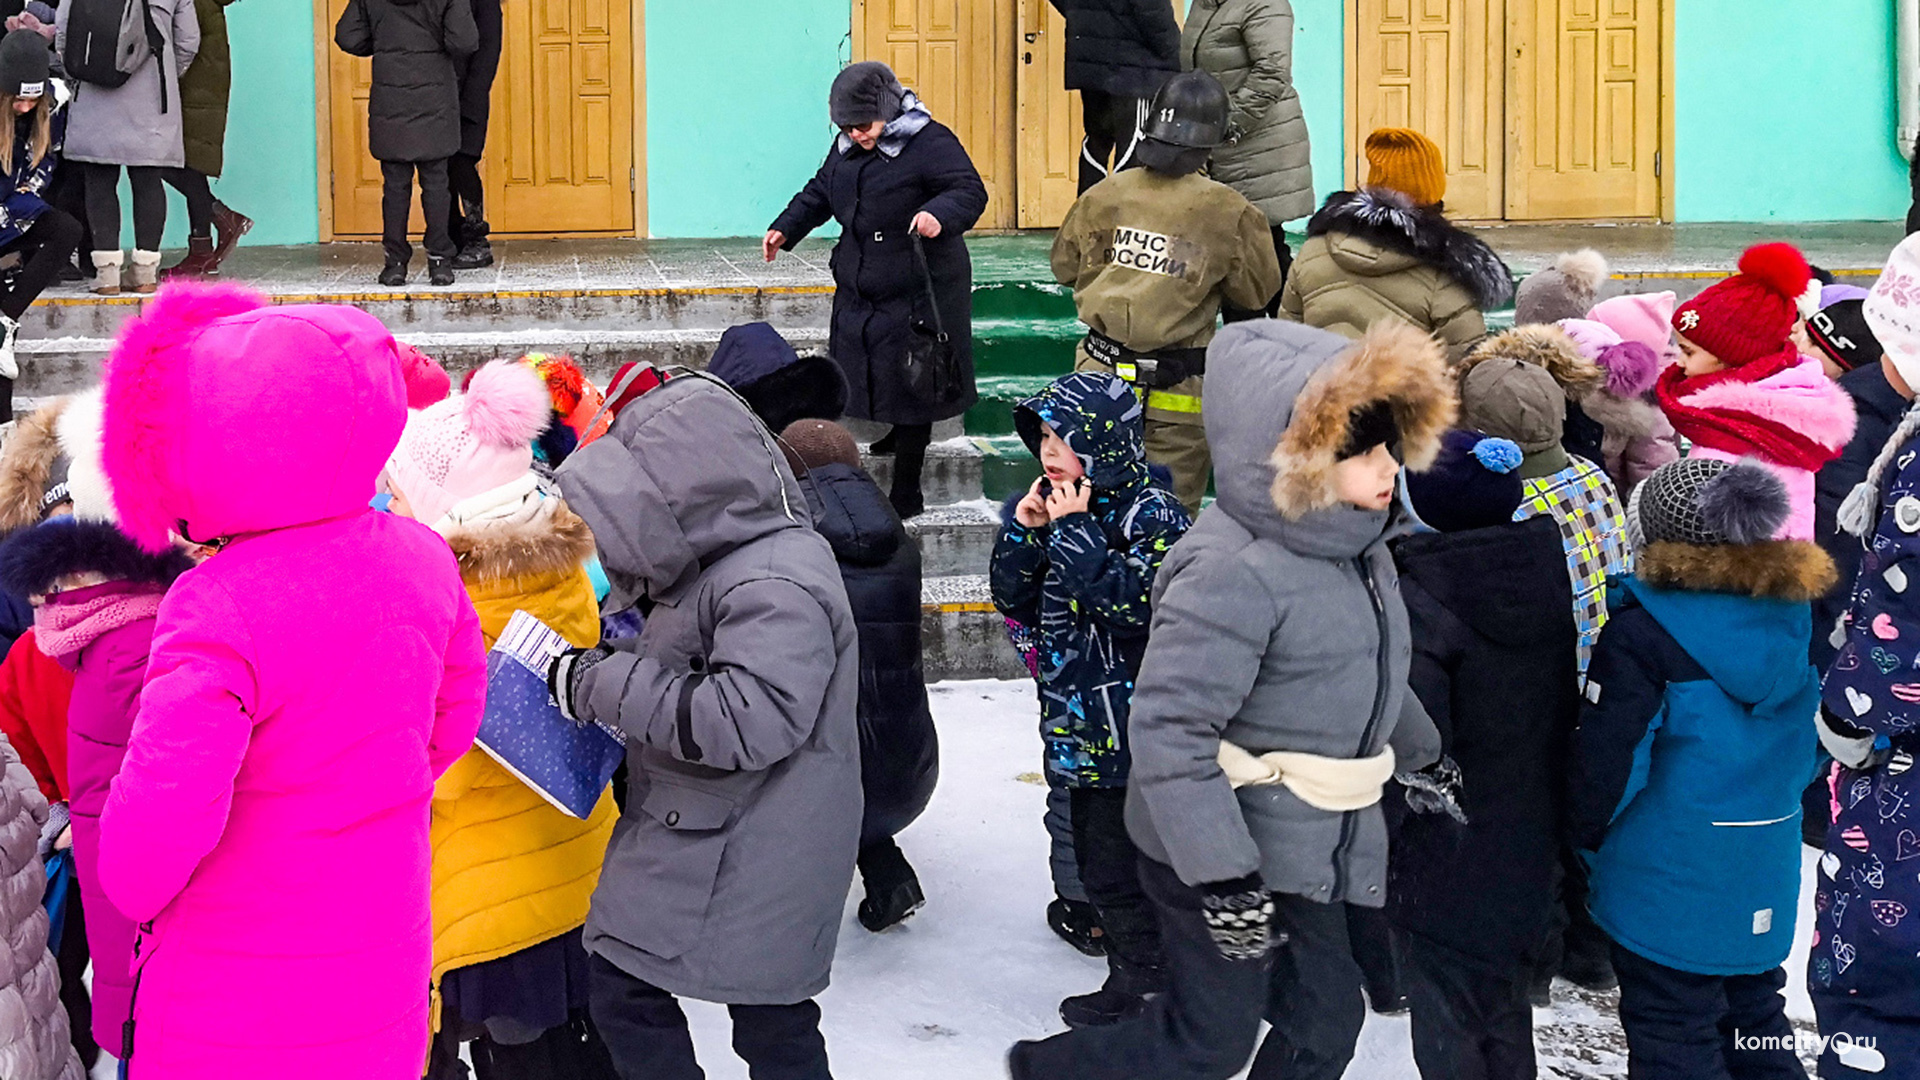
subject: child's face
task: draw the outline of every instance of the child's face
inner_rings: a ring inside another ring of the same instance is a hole
[[[1890,356],[1883,356],[1881,360],[1882,371],[1892,389],[1909,401],[1915,400],[1916,395],[1915,389],[1907,383]]]
[[[377,487],[379,491],[389,496],[388,510],[391,514],[413,519],[415,516],[409,503],[397,485],[393,483],[389,475],[383,471],[379,479]]]
[[[1378,444],[1365,453],[1339,461],[1334,465],[1333,481],[1337,497],[1363,511],[1382,511],[1392,505],[1396,492],[1396,485],[1401,466],[1386,444]]]
[[[1052,484],[1059,485],[1073,482],[1085,477],[1085,469],[1080,459],[1052,429],[1043,423],[1043,430],[1039,456],[1044,473]]]
[[[1800,354],[1804,356],[1818,356],[1822,355],[1815,347],[1808,334],[1806,321],[1803,319],[1796,321],[1790,334],[1790,340]]]
[[[1682,334],[1677,338],[1681,354],[1681,363],[1687,376],[1692,377],[1710,374],[1725,370],[1726,366],[1718,357],[1695,344]]]

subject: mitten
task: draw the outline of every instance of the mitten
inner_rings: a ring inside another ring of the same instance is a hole
[[[1461,824],[1467,824],[1467,818],[1461,806],[1462,777],[1459,768],[1450,756],[1443,756],[1438,762],[1420,771],[1396,773],[1395,778],[1403,787],[1407,804],[1416,813],[1445,813]]]
[[[1285,942],[1285,934],[1276,935],[1271,928],[1274,906],[1271,894],[1257,873],[1233,881],[1202,885],[1202,914],[1215,945],[1222,956],[1230,961],[1257,961],[1265,958],[1272,947]]]
[[[1853,771],[1865,771],[1875,768],[1890,756],[1891,745],[1888,740],[1833,713],[1822,703],[1818,714],[1817,733],[1822,747],[1840,764]]]
[[[614,650],[604,645],[588,649],[569,649],[558,654],[550,663],[547,674],[548,687],[563,716],[577,724],[584,720],[577,710],[575,699],[586,673],[613,654]]]
[[[60,801],[50,804],[48,820],[41,829],[38,844],[38,853],[44,859],[59,847],[59,840],[70,828],[70,810],[67,801]]]

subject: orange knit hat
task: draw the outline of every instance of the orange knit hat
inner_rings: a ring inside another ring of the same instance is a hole
[[[1417,205],[1426,206],[1441,203],[1446,192],[1446,174],[1442,151],[1432,140],[1415,130],[1400,128],[1381,128],[1369,135],[1365,143],[1365,153],[1370,166],[1366,186],[1390,189],[1404,194]]]

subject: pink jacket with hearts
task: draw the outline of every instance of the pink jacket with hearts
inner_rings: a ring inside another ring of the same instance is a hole
[[[143,928],[136,946],[132,1074],[143,1080],[247,1075],[269,1066],[276,1077],[417,1080],[427,1053],[430,949],[428,812],[434,779],[472,744],[486,681],[479,627],[446,544],[422,525],[367,510],[378,474],[403,428],[406,395],[393,339],[374,318],[346,306],[275,306],[242,290],[168,287],[125,332],[105,368],[105,462],[124,530],[154,551],[175,531],[196,541],[226,540],[225,549],[175,582],[159,611],[141,705],[100,823],[99,878],[109,899]]]

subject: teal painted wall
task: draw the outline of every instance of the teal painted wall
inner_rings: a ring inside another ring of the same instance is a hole
[[[668,237],[758,236],[825,159],[833,137],[826,106],[827,87],[850,53],[851,5],[849,0],[651,0],[647,6],[648,210],[650,235]]]
[[[1676,4],[1676,217],[1683,221],[1791,221],[1891,219],[1904,215],[1909,197],[1904,164],[1894,144],[1893,5],[1885,0],[1832,0],[1816,5],[1729,0],[1667,0]]]
[[[1311,146],[1314,186],[1319,199],[1344,188],[1345,133],[1344,120],[1345,77],[1344,0],[1293,0],[1296,21],[1294,47],[1293,74],[1307,120]]]

